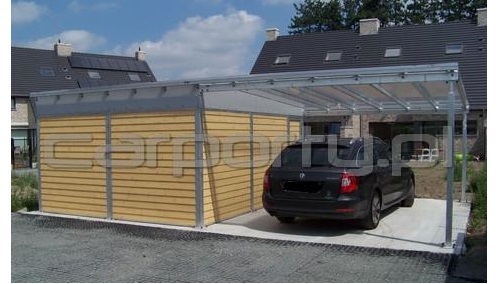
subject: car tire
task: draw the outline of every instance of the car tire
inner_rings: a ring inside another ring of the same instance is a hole
[[[285,217],[279,216],[277,217],[276,217],[280,223],[287,224],[289,224],[294,223],[295,219],[295,217]]]
[[[380,221],[381,207],[381,200],[380,195],[378,191],[374,191],[368,207],[368,211],[367,216],[363,219],[361,221],[361,226],[365,229],[369,230],[374,229],[377,227]]]
[[[415,188],[414,184],[413,179],[410,178],[409,184],[408,195],[401,203],[401,206],[404,207],[412,207],[414,203],[415,197]]]

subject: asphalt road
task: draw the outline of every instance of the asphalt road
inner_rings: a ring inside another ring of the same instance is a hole
[[[452,281],[447,275],[450,255],[432,253],[363,248],[357,247],[269,240],[165,229],[48,217],[23,215],[12,213],[11,218],[11,282],[18,282],[439,282]]]

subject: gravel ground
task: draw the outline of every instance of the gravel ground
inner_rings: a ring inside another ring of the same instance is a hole
[[[165,229],[48,217],[13,214],[11,216],[11,282],[18,282],[438,282],[453,281],[447,275],[451,255],[367,248],[258,239]]]

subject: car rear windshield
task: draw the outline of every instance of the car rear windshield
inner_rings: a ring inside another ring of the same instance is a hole
[[[275,162],[273,166],[278,166],[279,161],[282,167],[304,167],[308,166],[315,167],[329,167],[334,165],[339,160],[348,160],[350,157],[350,147],[338,145],[312,145],[308,148],[304,146],[304,150],[302,145],[292,146],[285,148]]]

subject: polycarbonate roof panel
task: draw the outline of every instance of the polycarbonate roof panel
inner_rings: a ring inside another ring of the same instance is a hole
[[[446,112],[452,109],[456,112],[464,112],[469,109],[462,81],[459,75],[458,64],[453,63],[444,64],[371,68],[325,71],[285,73],[204,79],[200,80],[160,82],[92,88],[75,91],[59,91],[33,94],[33,98],[76,93],[84,97],[86,93],[105,93],[109,95],[126,90],[133,94],[133,101],[123,103],[135,104],[146,98],[151,92],[160,99],[162,95],[157,93],[158,88],[163,89],[165,94],[171,94],[172,88],[182,92],[173,94],[178,98],[183,97],[183,101],[177,102],[180,106],[198,104],[192,92],[199,92],[204,99],[203,107],[207,109],[218,109],[249,112],[259,112],[305,116],[343,115],[377,113],[405,114]],[[454,97],[454,109],[448,104],[450,97]],[[51,109],[46,105],[44,109],[49,113]],[[153,103],[153,109],[161,107]],[[59,113],[66,110],[58,109]],[[91,82],[87,85],[94,86]],[[71,111],[77,111],[76,107]],[[106,104],[108,100],[101,103]]]

